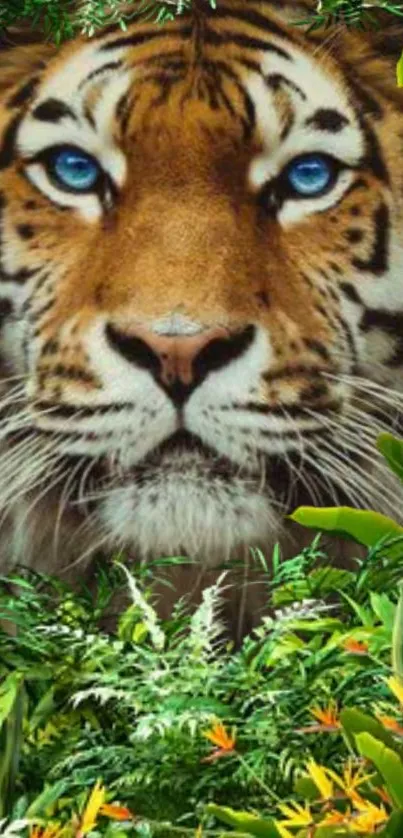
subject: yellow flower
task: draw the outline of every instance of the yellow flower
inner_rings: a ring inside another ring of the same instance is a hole
[[[376,832],[379,826],[383,824],[388,820],[389,816],[383,805],[377,806],[369,801],[361,799],[357,794],[353,801],[355,808],[361,812],[357,815],[353,815],[350,822],[356,832],[367,834],[372,834]]]
[[[50,823],[43,827],[37,826],[35,825],[30,827],[30,838],[57,838],[61,835],[64,830],[64,827],[60,827],[60,823]]]
[[[349,759],[343,769],[343,777],[340,776],[330,768],[326,769],[327,773],[333,780],[344,792],[350,798],[356,793],[356,789],[360,787],[365,782],[369,780],[372,776],[371,774],[363,774],[364,768],[361,764],[355,772],[354,770],[352,760]]]
[[[297,827],[310,826],[313,822],[313,816],[310,810],[309,804],[306,802],[304,806],[296,802],[293,802],[289,804],[279,804],[278,809],[285,815],[287,819],[281,822],[283,826],[293,826]]]
[[[202,838],[202,826],[200,823],[195,832],[195,838]]]
[[[100,813],[100,810],[104,803],[106,791],[99,781],[98,781],[90,794],[84,810],[82,814],[76,838],[81,838],[95,827],[98,814]]]
[[[324,768],[315,762],[312,758],[307,764],[308,773],[318,789],[323,800],[327,801],[333,797],[333,783],[329,778]]]
[[[391,690],[399,701],[403,707],[403,683],[400,678],[394,677],[390,677],[386,682]]]

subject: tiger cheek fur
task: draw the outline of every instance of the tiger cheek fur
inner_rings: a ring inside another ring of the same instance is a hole
[[[91,572],[94,555],[122,548],[135,560],[182,554],[196,561],[193,570],[174,571],[178,592],[197,591],[221,561],[243,557],[247,579],[249,547],[258,546],[269,556],[275,540],[290,554],[311,539],[283,519],[298,503],[370,505],[398,519],[401,491],[378,457],[373,444],[380,430],[398,430],[402,405],[403,323],[402,175],[400,161],[403,135],[402,94],[394,86],[393,67],[398,35],[341,33],[330,45],[317,34],[304,34],[287,23],[288,4],[260,0],[222,0],[216,13],[196,2],[194,12],[160,28],[149,23],[105,32],[92,41],[76,41],[57,50],[48,46],[16,47],[0,54],[0,242],[1,502],[2,512],[1,570],[20,563],[69,577]],[[239,586],[231,594],[232,619],[246,627],[258,612],[254,585],[246,598]]]

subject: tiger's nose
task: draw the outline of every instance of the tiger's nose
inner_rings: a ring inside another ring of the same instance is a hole
[[[222,367],[243,353],[252,341],[255,327],[250,326],[235,334],[220,326],[208,329],[194,335],[160,335],[141,327],[128,335],[108,323],[107,334],[110,345],[121,355],[136,367],[148,370],[177,404],[182,404],[190,394],[209,373]]]

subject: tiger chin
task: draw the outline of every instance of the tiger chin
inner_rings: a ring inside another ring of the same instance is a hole
[[[394,64],[403,44],[403,28],[360,33],[338,28],[329,36],[291,25],[298,7],[275,0],[221,0],[216,11],[200,0],[192,11],[161,27],[148,22],[107,29],[91,39],[79,38],[61,47],[4,40],[0,55],[0,439],[1,571],[21,564],[76,580],[81,573],[91,579],[94,557],[122,550],[134,562],[181,554],[195,563],[172,572],[178,594],[196,595],[222,562],[241,559],[244,579],[230,590],[231,620],[251,626],[262,603],[251,581],[250,547],[259,547],[268,558],[276,541],[291,555],[311,539],[284,517],[300,504],[371,506],[402,521],[402,491],[375,450],[379,431],[399,432],[403,398],[403,173],[403,94],[395,85]],[[159,604],[167,612],[171,604],[164,593]],[[342,549],[337,547],[334,561],[343,562]]]

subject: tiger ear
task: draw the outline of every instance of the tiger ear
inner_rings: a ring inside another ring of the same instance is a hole
[[[0,43],[0,105],[5,103],[12,107],[18,107],[26,101],[34,90],[36,80],[46,67],[49,60],[55,53],[56,49],[54,45],[46,43],[19,44],[14,42],[8,43],[3,40]]]

